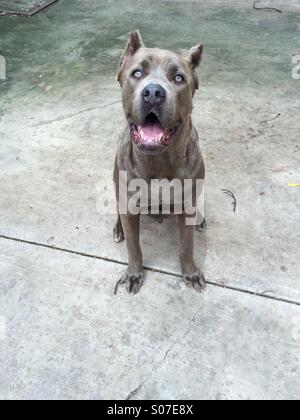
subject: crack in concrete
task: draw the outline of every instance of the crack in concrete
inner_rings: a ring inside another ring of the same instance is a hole
[[[129,393],[125,400],[130,400],[138,394],[138,393],[143,387],[151,378],[156,371],[163,366],[163,365],[167,358],[169,354],[178,344],[182,344],[184,340],[190,332],[191,330],[192,325],[195,321],[198,314],[200,310],[197,310],[189,322],[185,332],[182,336],[181,338],[176,341],[168,348],[163,357],[163,358],[158,361],[154,366],[149,374],[134,390]]]
[[[107,108],[114,105],[119,104],[122,102],[119,100],[100,106],[88,108],[74,113],[60,116],[54,119],[50,120],[43,121],[37,124],[31,125],[31,127],[39,127],[51,124],[56,122],[60,122],[74,117],[94,110]]]
[[[166,359],[171,350],[172,350],[177,343],[178,342],[174,343],[173,343],[171,347],[165,352],[164,357],[155,364],[150,373],[133,391],[131,391],[125,399],[126,400],[131,400],[143,387],[153,375],[157,370],[163,363]]]
[[[184,338],[186,338],[189,333],[190,333],[192,325],[196,320],[196,318],[200,310],[196,311],[189,323],[188,326],[187,330],[183,337]]]
[[[127,262],[118,260],[112,258],[104,257],[99,256],[78,251],[68,249],[56,246],[18,238],[12,237],[5,235],[0,234],[0,239],[3,239],[26,244],[63,252],[87,258],[90,258],[125,266],[129,265]],[[248,295],[262,298],[279,302],[293,305],[300,306],[300,302],[287,299],[280,297],[266,295],[246,289],[221,284],[217,282],[207,280],[206,282],[208,286],[209,285],[232,291],[248,294]],[[180,274],[147,266],[143,266],[145,270],[150,271],[157,273],[175,277],[182,278]]]

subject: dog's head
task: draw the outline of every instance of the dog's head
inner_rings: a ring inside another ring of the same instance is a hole
[[[203,46],[199,45],[180,55],[167,51],[159,49],[146,48],[138,31],[132,33],[126,49],[121,59],[118,77],[122,90],[123,106],[130,128],[131,138],[138,146],[141,151],[148,154],[156,154],[161,153],[175,141],[180,129],[189,119],[192,108],[192,98],[198,86],[198,80],[195,70],[202,58]]]

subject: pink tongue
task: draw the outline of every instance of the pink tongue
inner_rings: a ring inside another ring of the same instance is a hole
[[[160,140],[163,136],[164,134],[164,130],[162,126],[161,126],[159,122],[146,122],[141,128],[141,133],[142,137],[144,140],[152,142],[156,140]]]

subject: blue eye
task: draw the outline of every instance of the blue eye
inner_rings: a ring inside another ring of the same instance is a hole
[[[141,70],[137,70],[133,72],[132,76],[137,79],[139,79],[143,77],[143,74]]]
[[[179,84],[184,82],[185,80],[183,76],[179,74],[178,73],[175,77],[175,82]]]

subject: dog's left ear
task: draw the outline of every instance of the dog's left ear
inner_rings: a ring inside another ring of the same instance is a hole
[[[129,58],[133,56],[139,49],[144,47],[144,44],[141,36],[139,31],[137,30],[133,32],[132,32],[126,48],[121,58],[117,78],[118,82],[121,82],[121,75],[124,68]]]
[[[204,48],[202,44],[198,44],[200,45],[195,46],[188,51],[184,53],[184,56],[190,64],[193,70],[197,68],[201,62]]]
[[[188,51],[186,51],[183,55],[183,56],[189,63],[192,69],[195,83],[195,90],[199,89],[199,82],[198,77],[195,71],[195,70],[199,65],[202,59],[203,52],[204,48],[202,44],[198,44],[200,45],[195,46]]]

